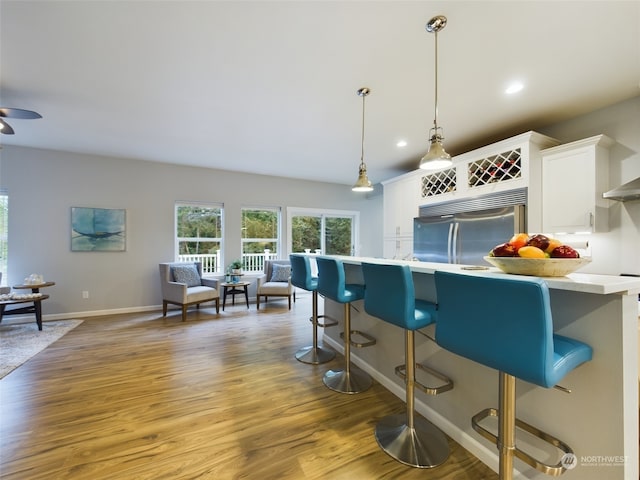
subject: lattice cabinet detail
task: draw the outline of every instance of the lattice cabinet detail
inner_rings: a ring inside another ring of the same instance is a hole
[[[457,185],[456,168],[452,168],[423,176],[421,180],[421,197],[425,198],[445,193],[456,191]]]
[[[521,151],[520,147],[497,155],[481,159],[468,163],[468,186],[472,188],[505,181],[521,178],[522,174]]]

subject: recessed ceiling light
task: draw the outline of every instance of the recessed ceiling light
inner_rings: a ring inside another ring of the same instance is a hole
[[[509,85],[505,91],[506,94],[514,94],[520,91],[524,88],[523,84],[519,82],[514,82]]]
[[[399,141],[398,141],[396,145],[398,146],[396,147],[403,147],[407,146],[407,142],[405,140],[401,140]]]

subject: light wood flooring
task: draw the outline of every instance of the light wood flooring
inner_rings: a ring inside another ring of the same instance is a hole
[[[295,350],[310,343],[313,333],[308,319],[311,309],[311,295],[301,291],[291,311],[286,309],[286,300],[271,300],[258,312],[238,304],[217,315],[214,308],[190,309],[187,322],[181,322],[179,312],[173,309],[165,319],[160,312],[92,317],[0,381],[0,476],[1,480],[116,479],[260,479],[423,479],[470,480],[497,479],[497,475],[451,440],[452,453],[446,464],[434,469],[415,469],[398,463],[379,449],[372,433],[379,417],[404,411],[404,403],[379,384],[359,395],[344,395],[327,390],[321,380],[325,370],[342,366],[342,355],[325,365],[313,366],[295,361]]]

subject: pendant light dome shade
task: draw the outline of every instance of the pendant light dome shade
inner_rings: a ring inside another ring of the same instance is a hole
[[[434,33],[435,37],[435,97],[434,120],[433,126],[430,131],[430,146],[426,155],[422,157],[419,165],[421,169],[432,170],[448,167],[452,164],[451,157],[445,150],[443,143],[444,137],[442,134],[442,128],[438,126],[438,45],[437,40],[438,32],[446,26],[447,20],[445,16],[435,16],[426,25],[426,30],[430,33]]]
[[[357,181],[352,187],[352,191],[357,192],[368,192],[373,190],[373,185],[369,180],[367,174],[366,166],[364,162],[364,143],[365,121],[365,97],[370,94],[370,89],[366,87],[361,87],[356,94],[362,98],[362,122],[361,145],[361,156],[359,168],[359,175]]]

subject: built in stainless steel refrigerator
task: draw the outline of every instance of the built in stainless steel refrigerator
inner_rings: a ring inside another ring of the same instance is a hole
[[[431,216],[423,215],[431,210],[437,213],[438,209],[421,208],[421,216],[414,219],[414,256],[417,260],[429,262],[450,263],[472,265],[488,265],[483,259],[494,246],[508,241],[515,233],[526,232],[526,216],[524,203],[493,208],[450,213],[439,213]],[[449,210],[463,208],[463,205],[452,205]]]

